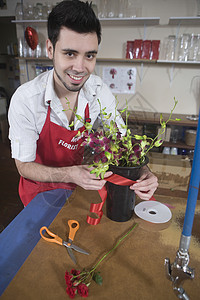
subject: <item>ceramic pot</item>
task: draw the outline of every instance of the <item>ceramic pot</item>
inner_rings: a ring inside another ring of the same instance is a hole
[[[114,221],[121,222],[125,222],[131,219],[133,215],[135,204],[135,191],[131,190],[129,186],[123,186],[112,184],[114,183],[107,182],[106,185],[107,190],[106,209],[106,213],[108,218]],[[142,167],[148,163],[148,158],[146,156],[145,162],[141,166],[131,167],[126,167],[110,166],[109,171],[110,169],[113,173],[135,181],[140,178],[142,171]]]

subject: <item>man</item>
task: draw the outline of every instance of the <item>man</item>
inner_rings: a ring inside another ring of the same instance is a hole
[[[96,57],[101,39],[101,26],[92,9],[90,4],[75,0],[76,1],[64,1],[55,6],[48,18],[48,39],[46,44],[49,58],[53,60],[53,70],[40,75],[33,80],[22,85],[15,93],[12,98],[9,110],[9,117],[10,129],[9,136],[11,140],[12,156],[15,160],[17,168],[21,176],[19,187],[19,192],[21,199],[25,206],[40,192],[58,188],[73,190],[77,184],[87,190],[98,190],[102,188],[106,181],[101,179],[90,173],[88,166],[81,165],[80,148],[81,140],[76,138],[78,130],[83,131],[84,127],[80,121],[76,120],[73,130],[69,125],[74,118],[73,110],[77,107],[77,114],[86,119],[90,118],[92,126],[97,119],[101,108],[96,99],[100,99],[102,107],[106,107],[107,113],[115,114],[115,99],[108,88],[99,77],[92,75],[95,67]],[[131,187],[141,199],[150,199],[157,187],[157,178],[145,167],[143,175],[137,183]],[[118,116],[117,124],[123,123],[122,119]],[[105,178],[111,175],[111,172],[107,172]],[[69,101],[71,110],[68,109],[67,101]]]

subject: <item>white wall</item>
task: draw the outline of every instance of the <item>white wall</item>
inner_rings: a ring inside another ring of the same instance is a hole
[[[119,98],[121,108],[124,104],[126,98],[129,102],[129,108],[135,110],[142,110],[160,112],[168,112],[173,104],[173,98],[176,97],[179,102],[175,113],[192,114],[198,114],[200,98],[200,65],[174,65],[174,69],[172,65],[144,64],[143,69],[140,64],[135,64],[137,71],[136,95],[120,95]],[[162,44],[165,37],[171,34],[194,33],[200,33],[200,28],[197,26],[192,27],[182,26],[179,29],[175,26],[168,26],[169,17],[173,17],[196,16],[196,0],[139,0],[142,5],[142,17],[160,17],[160,25],[147,27],[145,32],[143,27],[124,26],[120,27],[116,26],[103,26],[103,34],[102,41],[98,56],[102,58],[124,58],[123,48],[127,40],[133,40],[137,38],[144,38],[144,32],[146,39],[160,39]],[[40,25],[35,28],[39,31],[40,39],[45,40],[47,35],[46,30],[46,25]],[[102,67],[109,64],[98,63],[95,71],[98,75],[102,76]],[[29,80],[34,76],[34,63],[30,63],[29,68]],[[24,79],[21,81],[27,80],[25,64],[21,64],[21,71]],[[23,35],[22,26],[17,25],[17,29],[18,35]],[[16,0],[7,0],[8,4],[13,3],[12,8]],[[129,66],[126,64],[117,64],[120,66]],[[24,3],[31,2],[25,0]],[[116,62],[111,65],[115,66]],[[173,76],[173,80],[169,79]],[[142,75],[142,80],[139,79]],[[39,1],[44,3],[45,1]]]

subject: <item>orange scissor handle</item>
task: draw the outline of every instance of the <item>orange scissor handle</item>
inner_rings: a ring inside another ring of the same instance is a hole
[[[68,238],[72,241],[73,241],[76,233],[79,228],[79,222],[75,220],[68,220],[68,225],[70,229]]]
[[[49,242],[53,242],[59,244],[59,245],[63,245],[63,240],[58,236],[53,233],[49,230],[48,229],[46,226],[42,226],[44,227],[41,227],[40,232],[41,237],[45,240]],[[44,230],[45,230],[51,238],[45,237],[42,232]]]

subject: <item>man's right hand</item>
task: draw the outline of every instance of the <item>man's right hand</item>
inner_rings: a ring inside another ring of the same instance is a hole
[[[86,165],[78,165],[80,166],[75,166],[71,167],[71,181],[69,182],[72,182],[80,186],[86,190],[99,190],[103,187],[106,182],[107,181],[100,178],[101,177],[96,177],[95,173],[94,175],[89,172],[93,169],[91,168],[90,168]],[[108,171],[107,173],[106,171],[104,178],[106,178],[112,175],[112,172]]]

